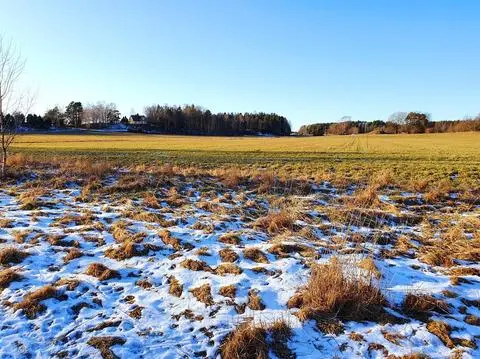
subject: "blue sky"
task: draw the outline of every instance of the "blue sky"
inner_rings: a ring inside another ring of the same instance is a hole
[[[14,40],[28,61],[24,81],[38,91],[35,111],[40,112],[56,104],[64,105],[73,100],[89,103],[100,101],[115,102],[124,114],[143,111],[144,106],[155,103],[181,104],[194,103],[216,111],[260,111],[275,112],[287,116],[295,129],[306,123],[334,121],[347,114],[356,120],[386,119],[391,112],[417,110],[430,112],[434,120],[453,119],[480,113],[480,0],[365,1],[207,0],[135,1],[112,0],[52,1],[0,0],[0,32]]]

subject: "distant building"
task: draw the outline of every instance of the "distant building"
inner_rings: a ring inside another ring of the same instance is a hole
[[[147,124],[147,120],[146,116],[138,114],[134,114],[136,115],[131,115],[128,122],[132,125],[145,125]]]

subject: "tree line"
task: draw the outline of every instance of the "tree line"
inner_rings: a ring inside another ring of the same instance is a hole
[[[162,133],[177,134],[206,135],[248,135],[267,134],[281,136],[290,135],[291,129],[289,122],[285,117],[272,113],[213,113],[198,106],[192,105],[181,106],[155,105],[145,107],[145,121],[148,128]]]
[[[343,118],[339,122],[311,124],[302,126],[297,133],[303,136],[347,135],[367,133],[388,134],[410,133],[408,134],[423,133],[464,132],[471,131],[480,131],[480,114],[475,117],[468,117],[461,120],[443,121],[431,121],[429,113],[415,112],[396,112],[389,116],[387,121],[378,120],[369,122],[367,121],[353,121]]]
[[[81,102],[71,101],[63,111],[57,106],[46,111],[44,115],[30,114],[26,116],[20,112],[5,115],[5,122],[12,127],[22,127],[40,130],[48,130],[53,127],[58,129],[71,128],[90,128],[101,129],[120,123],[128,126],[129,130],[135,132],[152,132],[170,134],[210,135],[275,135],[279,136],[290,135],[291,129],[289,122],[285,117],[272,113],[213,113],[209,110],[195,105],[176,106],[160,105],[146,106],[145,115],[137,114],[127,117],[120,117],[120,113],[114,103],[100,102],[83,106]]]

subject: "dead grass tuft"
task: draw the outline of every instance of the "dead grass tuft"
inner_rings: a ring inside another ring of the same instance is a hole
[[[237,288],[234,284],[230,285],[224,286],[219,289],[219,294],[222,296],[234,299],[236,296]]]
[[[425,263],[434,266],[438,266],[451,267],[456,265],[456,260],[461,260],[475,262],[480,261],[480,238],[468,239],[461,227],[455,226],[448,231],[439,238],[426,241],[419,249],[419,259]]]
[[[315,249],[306,245],[297,243],[289,244],[291,243],[278,243],[272,245],[268,250],[268,252],[277,256],[278,257],[283,258],[290,257],[292,253],[297,253],[304,257],[316,257],[317,255]]]
[[[417,317],[421,317],[425,318],[424,314],[427,314],[432,311],[444,314],[451,312],[447,303],[430,295],[424,294],[416,295],[418,294],[408,293],[402,303],[402,308],[404,312]]]
[[[14,305],[14,311],[23,310],[23,313],[30,319],[36,319],[37,315],[45,311],[46,307],[40,302],[48,299],[57,297],[57,289],[52,285],[47,285],[25,295],[22,301]]]
[[[241,240],[239,236],[233,233],[228,233],[223,235],[217,240],[219,241],[226,244],[236,245],[240,245],[241,244]]]
[[[110,269],[104,265],[100,263],[91,263],[87,268],[85,274],[96,277],[97,278],[102,281],[105,280],[117,278],[121,278],[120,274],[117,271]]]
[[[224,248],[219,251],[219,254],[223,262],[228,262],[232,263],[238,260],[239,257],[237,253],[233,250],[229,248]]]
[[[430,321],[427,325],[427,330],[431,333],[438,337],[449,349],[454,348],[455,344],[450,336],[451,331],[451,327],[446,323],[441,321]]]
[[[376,265],[374,261],[371,257],[367,257],[358,262],[358,267],[366,271],[371,275],[378,279],[382,277],[381,273]]]
[[[70,248],[68,252],[64,257],[63,259],[65,263],[67,263],[77,258],[79,258],[84,255],[83,254],[78,248]]]
[[[251,323],[245,323],[240,325],[226,337],[220,347],[221,358],[244,359],[268,359],[269,347],[266,338],[266,331],[263,327],[255,326]]]
[[[289,300],[289,307],[295,306],[300,308],[299,318],[303,320],[309,319],[313,319],[318,322],[322,320],[326,317],[337,317],[341,319],[359,321],[366,320],[377,321],[384,311],[383,306],[385,303],[385,299],[378,286],[371,277],[367,277],[352,269],[347,273],[348,267],[344,264],[334,257],[326,264],[312,266],[312,272],[308,284],[298,293]]]
[[[211,287],[209,284],[205,284],[198,287],[189,290],[195,297],[197,300],[203,303],[207,306],[210,306],[214,304],[213,298],[211,292]]]
[[[99,350],[101,355],[103,359],[116,359],[117,357],[110,348],[115,345],[123,345],[126,341],[124,338],[111,336],[99,336],[97,337],[91,337],[87,342],[87,344]]]
[[[130,242],[125,242],[117,247],[109,248],[105,250],[105,256],[116,260],[123,260],[138,256],[143,256],[148,254],[148,249],[141,246],[141,245]]]
[[[183,286],[174,276],[170,276],[168,280],[169,286],[169,294],[170,294],[176,297],[180,297],[182,294],[183,290]]]
[[[19,271],[13,268],[6,268],[8,269],[1,270],[0,273],[0,293],[6,288],[8,287],[11,282],[17,281],[21,279],[21,275],[20,275]]]
[[[16,248],[12,247],[8,247],[0,250],[0,264],[4,266],[6,265],[13,264],[17,264],[23,261],[29,254]]]
[[[273,212],[264,217],[258,218],[254,225],[254,227],[262,229],[268,231],[268,233],[277,233],[289,230],[295,230],[294,226],[296,218],[291,214],[293,213],[284,210],[277,212]]]
[[[200,271],[213,272],[213,270],[206,262],[198,260],[190,259],[186,259],[179,264],[184,268],[194,271]]]
[[[246,249],[243,252],[244,257],[253,261],[257,263],[269,263],[269,261],[267,257],[264,252],[257,248],[251,247]]]
[[[240,275],[243,272],[241,268],[236,265],[232,263],[221,263],[215,268],[214,273],[218,275],[224,276],[230,274],[236,275]]]
[[[251,309],[252,310],[264,310],[265,306],[262,300],[257,291],[252,289],[248,292],[248,296],[247,307]]]

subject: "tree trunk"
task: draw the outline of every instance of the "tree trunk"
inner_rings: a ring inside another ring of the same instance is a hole
[[[3,148],[2,151],[1,172],[1,178],[5,178],[6,174],[6,166],[7,156],[7,152],[6,148]]]

